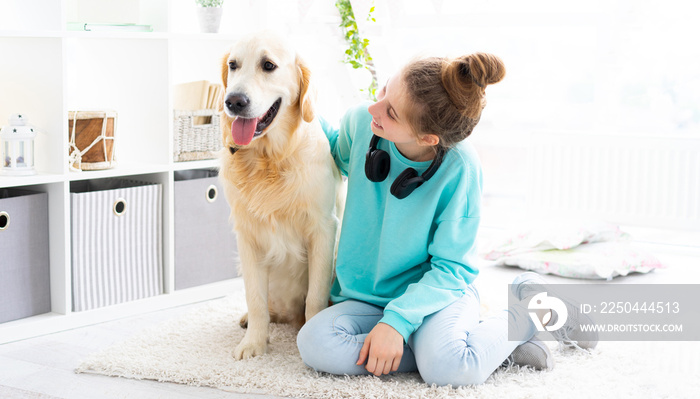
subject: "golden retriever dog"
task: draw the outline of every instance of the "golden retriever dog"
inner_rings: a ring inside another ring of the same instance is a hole
[[[315,314],[327,307],[333,275],[333,258],[338,222],[335,212],[340,175],[330,154],[329,144],[314,113],[313,92],[310,88],[310,71],[304,63],[281,38],[269,32],[262,32],[237,42],[222,61],[222,77],[225,91],[221,106],[224,150],[222,154],[220,175],[231,210],[231,217],[236,235],[249,312],[241,320],[241,326],[248,326],[245,335],[232,354],[238,360],[267,353],[269,322],[289,323],[299,328]]]

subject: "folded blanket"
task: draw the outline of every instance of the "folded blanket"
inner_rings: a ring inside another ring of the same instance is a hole
[[[488,249],[483,256],[486,260],[494,260],[496,265],[515,266],[545,274],[553,274],[566,277],[589,279],[611,279],[617,276],[624,276],[633,272],[646,273],[656,268],[665,267],[654,255],[642,248],[637,247],[630,241],[630,237],[617,226],[600,222],[560,222],[555,224],[541,224],[537,227],[522,230],[509,235],[507,239]]]
[[[621,231],[619,226],[604,222],[586,221],[569,221],[567,222],[536,222],[537,226],[521,229],[507,234],[508,238],[487,250],[484,258],[490,260],[496,260],[506,256],[511,256],[521,253],[554,249],[569,249],[582,244],[588,243],[629,239],[629,235]]]

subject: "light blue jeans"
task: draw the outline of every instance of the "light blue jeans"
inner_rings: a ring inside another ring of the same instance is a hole
[[[520,329],[512,333],[511,342],[508,338],[508,319],[529,320],[527,304],[517,303],[493,317],[479,322],[480,298],[475,286],[470,285],[465,296],[443,309],[425,318],[423,323],[410,337],[403,354],[398,372],[419,372],[424,381],[429,384],[460,386],[483,383],[504,361],[516,347],[532,338],[537,331],[533,323],[512,323]],[[339,375],[358,375],[369,374],[365,368],[356,364],[366,336],[383,316],[383,308],[359,301],[347,300],[323,310],[306,323],[298,334],[297,343],[302,359],[306,365],[318,371]]]

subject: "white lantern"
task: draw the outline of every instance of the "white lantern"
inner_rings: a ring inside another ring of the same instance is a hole
[[[32,175],[36,173],[34,169],[34,140],[36,133],[32,127],[27,125],[24,116],[20,114],[13,114],[10,118],[8,126],[4,126],[0,131],[0,149],[3,155],[0,159],[3,175]]]

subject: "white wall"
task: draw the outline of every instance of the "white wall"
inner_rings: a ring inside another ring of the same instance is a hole
[[[627,138],[632,142],[639,136],[698,138],[700,134],[700,49],[692,43],[700,34],[700,25],[695,23],[698,6],[683,0],[592,0],[586,1],[522,0],[375,0],[377,23],[364,22],[358,11],[358,20],[369,42],[381,84],[414,55],[459,55],[481,50],[502,56],[508,71],[505,81],[487,88],[488,105],[472,138],[481,153],[486,179],[486,196],[524,199],[528,193],[528,178],[535,172],[527,169],[527,154],[532,150],[531,135],[542,131],[572,133],[605,143],[607,135]],[[141,22],[154,25],[156,32],[175,36],[168,48],[146,41],[129,48],[131,39],[118,42],[122,51],[144,52],[145,69],[157,71],[164,66],[166,54],[170,64],[167,84],[204,79],[219,82],[219,60],[231,43],[244,34],[262,29],[275,29],[289,37],[313,70],[319,94],[317,107],[320,115],[337,122],[347,108],[363,98],[358,89],[370,78],[367,72],[352,72],[341,60],[346,47],[339,26],[340,20],[333,0],[225,0],[221,35],[198,36],[194,0],[140,0]],[[26,13],[31,7],[16,8],[17,1],[0,0],[0,28],[23,31],[33,28],[61,30],[60,22],[72,19],[70,6],[61,18],[49,17],[60,10],[56,1],[36,0],[36,13]],[[84,66],[67,72],[69,85],[101,61],[86,56],[100,49],[83,49],[90,40],[69,40],[65,57],[85,55]],[[80,106],[79,102],[92,95],[107,103],[113,97],[84,84],[77,93],[66,98],[68,106]],[[368,10],[371,0],[353,0],[357,10]],[[12,45],[35,42],[30,37],[10,40]],[[147,93],[161,108],[167,105],[157,94]],[[0,99],[2,109],[15,105],[14,99]],[[162,10],[154,20],[143,10]],[[62,75],[62,71],[52,70],[45,76]],[[672,177],[660,175],[650,177],[659,181]],[[62,0],[67,6],[80,0]],[[12,66],[0,69],[12,74]],[[29,57],[43,57],[38,52]]]
[[[374,0],[376,23],[365,22],[358,11],[356,16],[365,36],[370,39],[370,46],[381,84],[415,55],[454,56],[479,51],[495,53],[504,60],[508,72],[504,81],[487,89],[488,104],[472,139],[479,149],[484,167],[487,199],[509,198],[524,203],[527,196],[532,197],[530,181],[536,171],[528,169],[528,155],[533,152],[532,136],[541,132],[574,134],[602,142],[628,140],[632,143],[640,136],[700,138],[700,48],[691,42],[700,35],[700,25],[696,25],[697,6],[682,0],[601,0],[579,1],[538,0],[525,2],[518,0],[485,1],[479,0]],[[313,67],[320,90],[320,113],[331,120],[337,120],[348,106],[362,98],[357,88],[365,86],[348,79],[348,69],[339,63],[345,47],[338,25],[340,20],[331,0],[240,0],[226,7],[237,8],[252,18],[226,28],[241,31],[262,28],[274,28],[290,36],[299,50]],[[369,9],[372,0],[353,0],[356,11]],[[673,178],[655,170],[649,179],[660,181]],[[681,190],[667,195],[686,201]],[[586,170],[577,179],[591,179]],[[610,217],[610,209],[598,216]],[[661,221],[656,225],[669,228]]]

